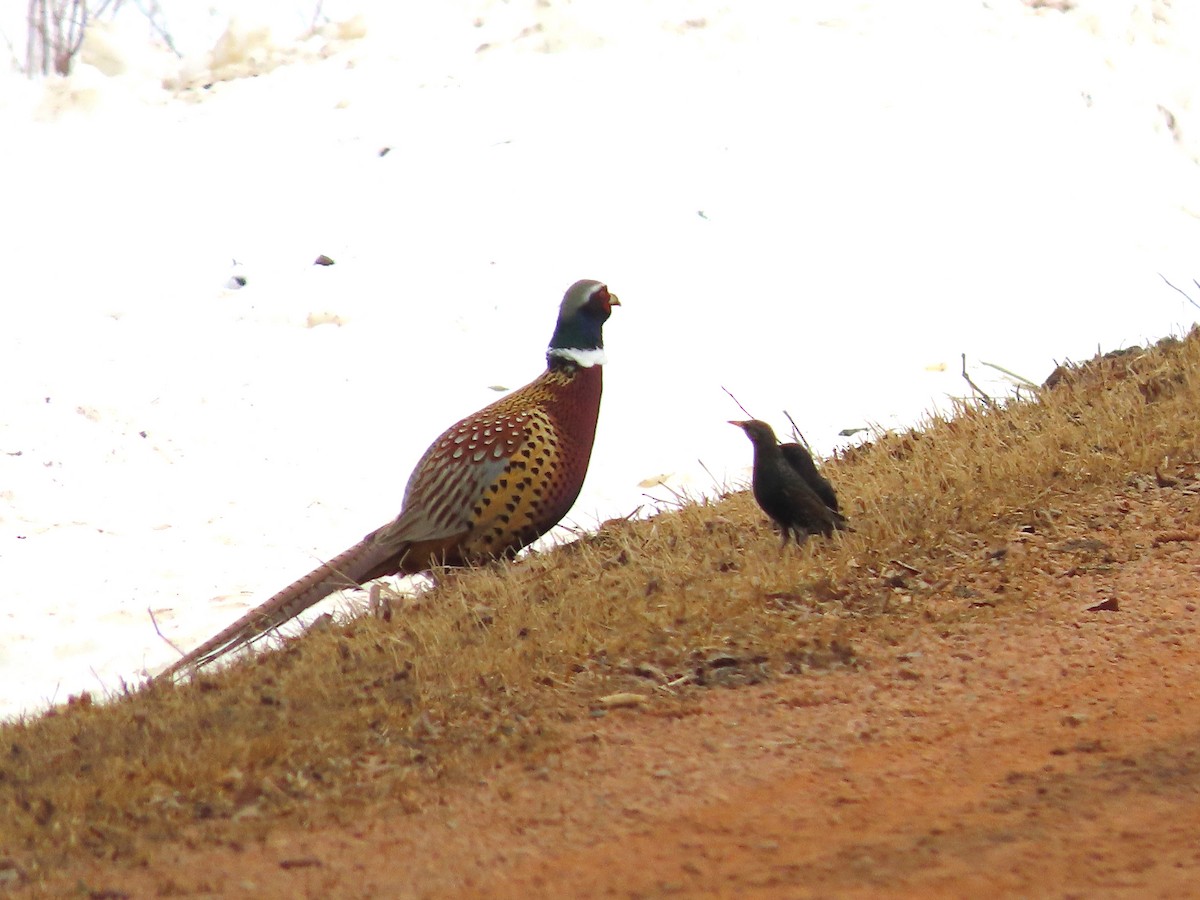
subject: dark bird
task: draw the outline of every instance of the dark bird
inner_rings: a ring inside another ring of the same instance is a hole
[[[588,468],[600,408],[604,355],[602,327],[619,301],[602,282],[582,279],[566,290],[546,355],[548,368],[532,382],[451,426],[425,451],[408,480],[399,517],[287,587],[166,669],[158,678],[169,678],[183,669],[202,666],[284,624],[331,593],[385,576],[417,574],[437,565],[463,566],[494,558],[510,556],[553,528],[576,501]]]
[[[830,483],[818,472],[810,454],[802,445],[794,443],[780,445],[771,427],[760,419],[730,422],[742,428],[754,446],[752,486],[754,497],[766,514],[781,527],[783,540],[782,547],[793,534],[798,545],[802,544],[810,534],[832,535],[834,529],[848,529],[847,521],[840,512],[836,495]]]

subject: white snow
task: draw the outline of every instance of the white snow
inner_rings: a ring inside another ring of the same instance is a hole
[[[986,360],[1040,381],[1060,361],[1185,331],[1198,312],[1158,274],[1187,289],[1200,274],[1200,121],[1196,108],[1200,15],[1183,3],[1082,0],[1067,14],[1007,0],[970,5],[957,0],[718,4],[715,0],[383,3],[324,4],[332,19],[312,31],[311,6],[237,4],[165,4],[180,59],[155,46],[135,9],[90,36],[85,60],[68,79],[0,75],[2,269],[0,285],[0,716],[37,711],[84,689],[102,695],[175,659],[147,614],[184,650],[396,514],[411,466],[445,426],[540,373],[562,290],[579,278],[603,279],[622,300],[606,329],[606,391],[588,483],[568,522],[584,529],[662,498],[746,479],[751,447],[726,420],[744,417],[721,387],[785,433],[787,409],[820,453],[844,443],[843,427],[912,425],[932,406],[965,393],[960,353],[976,382],[1001,395],[1008,383]]]

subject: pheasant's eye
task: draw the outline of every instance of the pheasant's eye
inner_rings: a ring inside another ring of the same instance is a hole
[[[589,298],[588,305],[593,306],[598,306],[606,312],[610,312],[613,305],[620,305],[618,298],[610,293],[606,285],[600,284],[593,289]]]

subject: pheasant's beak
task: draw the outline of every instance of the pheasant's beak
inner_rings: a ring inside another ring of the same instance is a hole
[[[610,306],[620,306],[621,304],[617,296],[617,295],[609,293],[609,302]]]

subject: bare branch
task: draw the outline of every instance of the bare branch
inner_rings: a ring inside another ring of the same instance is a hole
[[[161,639],[169,645],[173,649],[183,657],[184,651],[162,632],[152,609],[148,607],[147,611],[151,619],[155,631]]]
[[[25,72],[27,76],[57,74],[68,75],[82,46],[88,26],[92,20],[105,16],[114,17],[125,0],[97,0],[94,7],[89,5],[94,0],[29,0],[27,8],[27,38]]]
[[[139,0],[135,0],[135,4],[148,23],[153,34],[159,38],[170,51],[178,58],[182,58],[182,55],[175,45],[173,39],[166,26],[160,20],[163,15],[161,5],[157,0],[153,0],[145,7]]]
[[[1160,272],[1159,275],[1166,284],[1178,292],[1194,306],[1200,309],[1200,305],[1195,301],[1181,289],[1173,284]],[[1200,289],[1200,283],[1193,278],[1193,283]]]
[[[988,407],[995,408],[995,404],[990,397],[975,384],[967,373],[966,364],[966,354],[962,352],[962,368],[961,372],[962,376],[970,386],[973,392],[979,396]]]
[[[755,418],[728,389],[722,386],[722,390],[727,394],[749,419],[753,419]]]
[[[788,420],[791,426],[793,439],[798,443],[802,444],[811,454],[812,450],[811,446],[788,411],[784,409],[783,413]]]
[[[0,36],[8,48],[12,66],[14,70],[19,70],[20,64],[15,47],[8,36],[7,32],[0,31]]]
[[[320,19],[324,18],[323,11],[323,0],[319,0],[315,5],[312,18],[310,25],[310,33],[315,34],[318,29],[318,23]]]
[[[40,45],[42,49],[41,63],[42,75],[48,74],[45,50],[48,34],[46,0],[29,0],[27,11],[27,23],[26,74],[32,77],[38,69],[37,58],[37,49]]]
[[[980,360],[980,364],[994,369],[1029,387],[1036,388],[1039,386],[1026,378],[1000,365]]]
[[[727,485],[723,484],[717,480],[711,471],[703,461],[702,459],[697,459],[697,461],[712,481],[717,491],[722,494],[726,493],[727,489]]]

